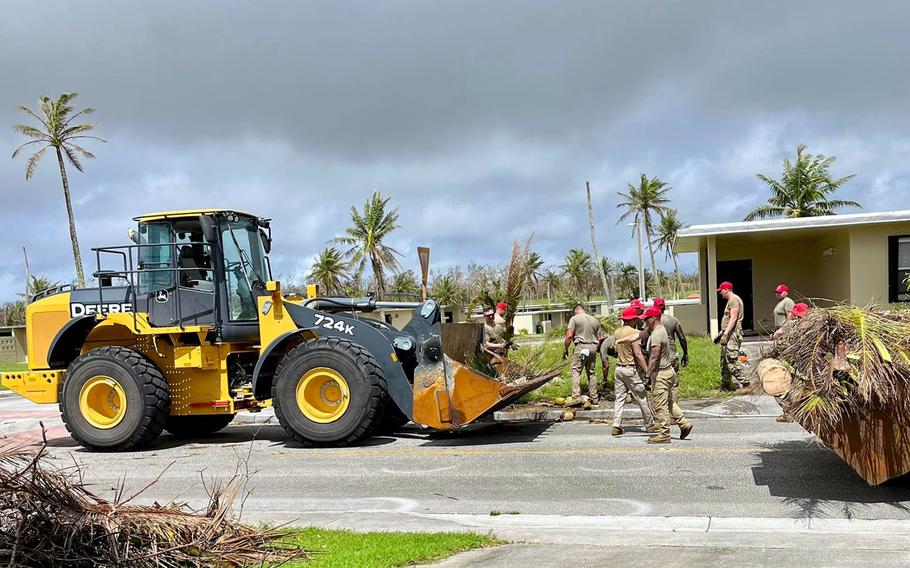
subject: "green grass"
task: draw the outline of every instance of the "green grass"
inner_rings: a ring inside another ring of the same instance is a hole
[[[295,533],[289,540],[312,553],[310,560],[287,564],[286,566],[304,568],[390,568],[437,561],[457,553],[481,547],[504,544],[491,536],[466,533],[423,533],[381,532],[359,533],[341,530],[332,530],[310,527]]]
[[[688,366],[681,370],[680,385],[680,398],[708,398],[722,396],[729,396],[729,392],[720,390],[721,378],[719,364],[720,348],[707,337],[696,336],[688,338],[690,362]],[[560,376],[539,389],[528,394],[523,400],[527,402],[535,402],[550,401],[557,397],[568,397],[571,393],[571,374],[569,369],[565,368]],[[546,344],[543,348],[545,352],[542,356],[540,367],[552,367],[558,365],[561,360],[563,345],[560,341]],[[512,357],[519,360],[533,349],[541,349],[541,347],[521,346]],[[607,388],[613,389],[613,372],[615,368],[615,359],[612,359]],[[599,360],[596,372],[600,378],[602,370]],[[583,384],[583,392],[587,391]]]
[[[27,370],[27,363],[17,363],[15,364],[0,364],[0,372],[5,372],[22,371]],[[0,385],[0,390],[7,390],[4,386]]]

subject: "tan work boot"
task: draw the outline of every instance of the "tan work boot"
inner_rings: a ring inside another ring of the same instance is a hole
[[[659,427],[655,424],[651,424],[653,425],[648,426],[645,428],[645,432],[650,433],[655,433],[659,432]]]
[[[568,398],[567,398],[564,406],[567,407],[576,407],[580,406],[584,403],[583,402],[581,398],[577,398],[572,397]]]
[[[694,426],[690,423],[684,427],[680,427],[680,439],[682,440],[687,438],[687,437],[691,432]]]
[[[657,436],[651,437],[647,439],[647,444],[670,444],[672,439],[668,436],[659,435]]]
[[[623,434],[624,430],[620,427],[613,427],[611,432],[612,436],[619,436]]]

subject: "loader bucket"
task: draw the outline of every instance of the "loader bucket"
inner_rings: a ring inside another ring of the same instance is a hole
[[[560,374],[559,369],[513,385],[505,384],[471,369],[465,365],[445,356],[434,364],[420,364],[415,372],[414,389],[413,419],[416,423],[442,430],[454,429],[468,424],[517,400],[527,393],[541,386]]]

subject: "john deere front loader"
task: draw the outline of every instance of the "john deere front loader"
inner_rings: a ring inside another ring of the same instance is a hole
[[[447,358],[440,337],[440,308],[433,299],[420,303],[378,302],[370,298],[320,297],[312,286],[305,297],[283,294],[279,282],[272,280],[268,254],[271,242],[269,220],[233,210],[193,210],[150,214],[136,218],[138,229],[130,231],[133,244],[94,249],[97,287],[81,289],[63,286],[38,294],[26,308],[28,371],[2,374],[2,385],[37,403],[58,404],[64,423],[75,440],[90,449],[124,450],[150,444],[165,430],[176,436],[204,436],[227,426],[239,411],[258,411],[271,404],[284,430],[304,445],[344,445],[357,443],[377,433],[388,433],[410,420],[429,427],[446,430],[461,427],[539,387],[547,378],[532,380],[519,387],[504,385]],[[413,318],[400,330],[365,316],[380,308],[413,308]]]

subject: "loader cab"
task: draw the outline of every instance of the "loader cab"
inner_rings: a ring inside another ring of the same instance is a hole
[[[265,293],[265,282],[271,278],[267,254],[269,248],[268,221],[245,213],[215,210],[151,214],[137,218],[139,225],[134,237],[138,252],[136,287],[137,302],[141,308],[146,306],[151,325],[158,327],[189,325],[209,325],[214,327],[221,341],[255,341],[258,337],[257,297]]]

